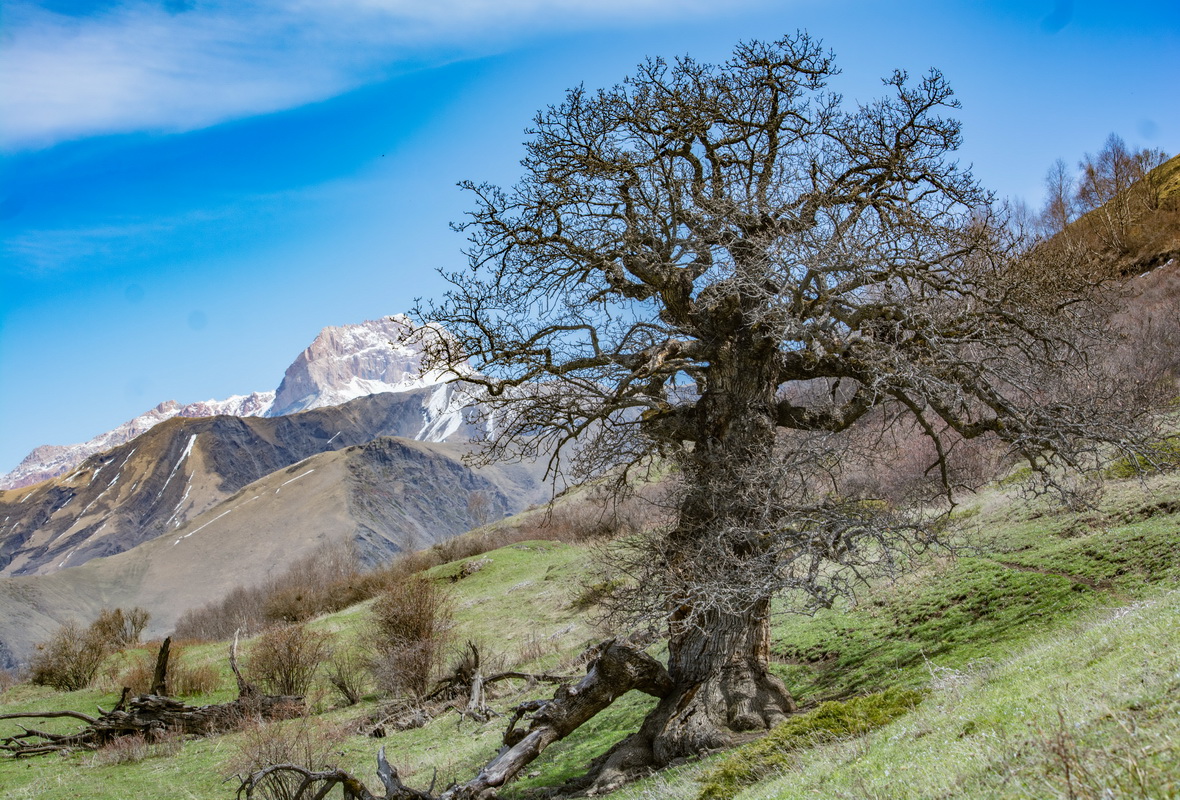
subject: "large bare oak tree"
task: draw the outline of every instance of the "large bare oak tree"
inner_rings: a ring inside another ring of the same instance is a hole
[[[1101,325],[1086,309],[1083,275],[1065,269],[1048,276],[998,219],[992,199],[953,155],[961,140],[951,88],[936,70],[915,81],[899,72],[886,79],[883,98],[854,106],[825,88],[836,67],[820,43],[800,33],[772,43],[741,43],[724,65],[650,59],[619,86],[595,92],[578,87],[534,118],[520,182],[508,189],[469,183],[476,209],[458,228],[469,234],[469,269],[448,274],[450,292],[417,312],[451,333],[432,341],[434,365],[454,364],[457,376],[479,385],[493,424],[488,457],[566,447],[584,472],[661,455],[677,464],[682,483],[677,524],[640,545],[634,607],[658,616],[669,637],[669,671],[673,686],[637,733],[607,759],[606,771],[667,762],[769,727],[794,709],[790,693],[768,670],[771,600],[784,591],[805,608],[827,605],[852,581],[899,567],[938,533],[928,517],[842,492],[837,472],[853,426],[908,427],[930,445],[932,477],[947,495],[956,488],[953,450],[967,440],[991,436],[1053,483],[1063,467],[1087,467],[1097,447],[1128,447],[1130,426],[1113,387],[1097,382],[1083,343]]]

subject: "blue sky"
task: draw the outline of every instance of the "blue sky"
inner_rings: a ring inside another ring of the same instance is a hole
[[[82,442],[167,399],[188,402],[276,388],[286,366],[321,328],[393,314],[442,289],[434,269],[460,266],[462,239],[447,227],[470,205],[454,184],[461,179],[512,183],[531,115],[576,84],[599,87],[620,81],[644,56],[690,54],[704,61],[722,61],[735,42],[806,29],[834,50],[843,74],[832,83],[850,102],[880,95],[879,79],[895,68],[943,70],[963,104],[964,160],[997,193],[1039,204],[1044,173],[1058,156],[1072,163],[1115,131],[1133,145],[1180,151],[1180,3],[1037,0],[1014,2],[599,0],[208,0],[0,0],[0,472],[10,470],[34,445]]]

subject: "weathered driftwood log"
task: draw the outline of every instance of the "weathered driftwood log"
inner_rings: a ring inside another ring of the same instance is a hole
[[[239,684],[239,698],[229,703],[201,706],[190,706],[178,700],[154,694],[141,695],[128,700],[129,691],[125,689],[119,702],[110,712],[100,709],[97,717],[71,711],[25,712],[0,715],[0,719],[41,719],[71,717],[87,723],[81,730],[67,734],[57,734],[22,727],[23,733],[0,739],[0,749],[15,757],[30,756],[75,749],[97,749],[120,737],[138,735],[153,739],[166,732],[178,732],[185,735],[206,735],[237,729],[246,720],[261,718],[267,720],[288,718],[300,714],[304,708],[303,697],[266,695],[242,678],[236,662],[237,637],[230,653],[230,663]],[[166,664],[167,640],[157,661],[157,676],[163,684],[165,672],[160,672],[160,663]]]
[[[386,790],[385,800],[475,800],[492,796],[497,789],[515,776],[548,746],[570,734],[625,693],[635,689],[657,697],[664,697],[672,691],[673,684],[666,670],[659,662],[634,647],[608,640],[597,646],[597,657],[590,661],[586,675],[575,686],[561,686],[550,700],[529,702],[519,706],[505,734],[505,748],[469,782],[450,787],[436,797],[431,793],[413,789],[402,784],[395,769],[386,760],[383,747],[378,754],[378,774]],[[300,776],[303,780],[291,800],[320,800],[336,785],[342,786],[346,800],[383,800],[367,790],[358,779],[340,770],[315,772],[290,764],[274,765],[248,776],[239,787],[239,797],[252,798],[255,790],[273,776],[285,773]],[[516,725],[527,712],[532,714],[527,731],[516,730]]]

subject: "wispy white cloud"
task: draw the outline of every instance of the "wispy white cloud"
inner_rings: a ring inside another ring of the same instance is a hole
[[[19,2],[8,4],[0,53],[0,147],[9,150],[43,146],[81,136],[142,130],[183,131],[235,118],[283,109],[328,97],[390,73],[409,61],[437,59],[494,48],[508,37],[587,25],[626,24],[670,14],[679,16],[715,13],[718,6],[698,0],[443,0],[271,0],[185,4],[136,0],[83,16],[68,16]]]
[[[104,263],[113,258],[126,258],[131,251],[151,246],[181,229],[232,219],[226,211],[202,211],[150,220],[121,221],[89,226],[61,228],[40,228],[28,230],[7,238],[0,247],[0,252],[12,274],[30,277],[49,275],[91,262]]]

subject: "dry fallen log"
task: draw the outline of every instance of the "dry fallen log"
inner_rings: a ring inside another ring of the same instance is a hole
[[[44,719],[70,717],[86,722],[86,727],[73,733],[56,734],[20,726],[23,733],[0,739],[0,751],[6,751],[13,757],[25,757],[78,749],[95,750],[120,737],[139,735],[152,740],[167,732],[178,732],[185,735],[207,735],[236,729],[246,720],[260,718],[266,720],[290,718],[303,712],[303,697],[266,695],[242,678],[236,662],[237,637],[230,651],[230,663],[239,684],[239,698],[228,703],[202,706],[190,706],[176,699],[149,693],[129,699],[126,688],[119,702],[110,712],[99,709],[99,716],[95,717],[72,711],[24,712],[0,715],[0,719]],[[165,679],[160,663],[166,663],[167,640],[157,661],[156,685],[164,684]]]
[[[477,645],[468,641],[463,657],[453,670],[451,674],[439,681],[426,700],[451,699],[461,696],[469,698],[479,694],[489,685],[506,680],[523,680],[530,684],[542,683],[563,684],[573,683],[577,676],[542,673],[529,673],[511,670],[488,675],[483,674],[481,668],[481,657]]]
[[[250,775],[241,782],[238,798],[253,798],[255,791],[274,776],[285,774],[297,775],[302,779],[297,791],[291,795],[291,800],[322,800],[334,786],[341,785],[346,800],[481,800],[494,796],[497,789],[515,776],[547,747],[571,733],[628,691],[637,690],[661,698],[672,692],[673,684],[666,670],[658,661],[630,646],[609,639],[596,647],[597,657],[589,662],[586,675],[575,686],[560,686],[551,700],[526,703],[519,705],[505,734],[505,748],[471,781],[450,787],[438,796],[408,787],[401,783],[396,770],[386,760],[383,747],[378,754],[378,774],[387,792],[384,798],[374,795],[356,778],[341,770],[314,772],[292,764],[275,765]],[[525,715],[532,713],[527,731],[516,730],[516,725]]]

